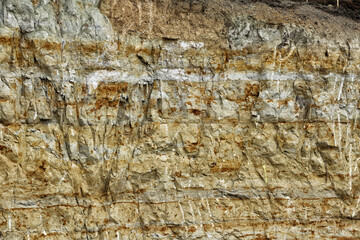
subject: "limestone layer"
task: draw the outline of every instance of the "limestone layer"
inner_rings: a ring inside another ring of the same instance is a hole
[[[271,6],[262,1],[198,0],[189,1],[171,0],[3,0],[0,6],[0,239],[291,239],[360,239],[360,118],[360,80],[360,23],[329,10],[332,6],[325,6],[320,9],[303,1],[277,1]]]

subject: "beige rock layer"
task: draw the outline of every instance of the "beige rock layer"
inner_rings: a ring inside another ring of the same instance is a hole
[[[85,0],[51,1],[8,0],[0,2],[0,185],[0,239],[305,239],[356,239],[360,237],[359,119],[359,23],[345,17],[335,16],[302,3],[281,2],[289,8],[272,7],[265,4],[227,1],[143,1]]]

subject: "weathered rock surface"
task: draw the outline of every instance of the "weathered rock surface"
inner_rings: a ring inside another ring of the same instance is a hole
[[[193,1],[149,0],[4,0],[0,4],[0,239],[294,239],[360,239],[360,118],[359,23],[343,16],[333,15],[304,3],[284,1],[275,6],[255,1],[247,3],[227,0]]]

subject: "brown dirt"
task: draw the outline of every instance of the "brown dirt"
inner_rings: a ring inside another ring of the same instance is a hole
[[[223,46],[227,45],[227,31],[234,17],[240,15],[250,15],[257,19],[266,21],[270,19],[272,22],[281,24],[294,23],[298,25],[306,25],[307,28],[315,29],[318,33],[322,32],[327,34],[332,33],[328,37],[336,38],[339,33],[344,32],[350,33],[350,35],[357,34],[353,31],[359,29],[360,11],[360,0],[340,0],[340,8],[336,8],[336,0],[309,0],[308,4],[305,0],[205,0],[187,0],[183,1],[175,0],[155,0],[151,1],[129,0],[102,0],[100,6],[102,12],[108,16],[115,30],[119,32],[139,36],[142,38],[154,38],[168,40],[187,40],[212,42],[218,45]]]

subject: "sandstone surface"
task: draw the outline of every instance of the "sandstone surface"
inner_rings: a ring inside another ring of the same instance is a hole
[[[152,0],[2,0],[0,7],[0,239],[281,239],[360,239],[360,233],[360,99],[360,23],[327,5],[319,7],[304,1]]]

